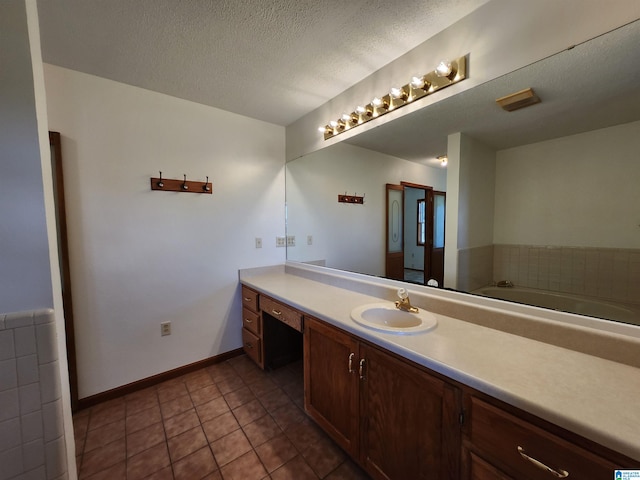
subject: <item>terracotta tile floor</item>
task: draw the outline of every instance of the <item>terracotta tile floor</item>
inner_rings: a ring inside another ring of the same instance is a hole
[[[83,480],[153,479],[158,480],[240,479],[245,480],[264,479],[283,480],[328,479],[369,479],[303,412],[302,364],[298,363],[270,372],[262,372],[248,357],[240,356],[223,363],[212,366],[79,412],[74,417],[74,422],[79,478]]]

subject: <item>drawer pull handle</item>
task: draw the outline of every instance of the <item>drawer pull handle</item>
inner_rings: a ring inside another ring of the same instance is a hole
[[[281,316],[282,314],[282,312],[274,309],[273,308],[272,313],[277,316]]]
[[[252,320],[249,318],[245,318],[245,322],[248,323],[252,323]]]
[[[253,348],[253,345],[252,345],[248,342],[244,344],[244,346],[250,349]]]
[[[249,302],[253,300],[249,297],[244,297],[244,300],[247,302]]]
[[[557,478],[565,478],[569,476],[569,472],[561,469],[557,471],[547,466],[541,462],[534,458],[527,455],[522,447],[518,446],[517,448],[518,452],[523,458],[527,460],[540,469],[544,470],[548,472]]]
[[[366,379],[365,378],[364,372],[365,364],[365,359],[361,359],[359,363],[359,378],[362,380]]]
[[[353,359],[355,355],[355,353],[350,353],[348,360],[348,373],[352,373],[354,372],[353,367]]]

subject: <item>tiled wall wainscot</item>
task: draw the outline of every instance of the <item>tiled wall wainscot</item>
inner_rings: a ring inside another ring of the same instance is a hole
[[[68,478],[58,357],[53,309],[5,314],[0,314],[0,480],[29,480],[33,479],[60,480]]]
[[[509,280],[519,286],[587,296],[625,303],[640,304],[640,249],[621,249],[553,246],[505,245],[495,244],[494,249],[494,281]]]
[[[464,291],[472,291],[490,284],[495,281],[493,274],[494,254],[494,245],[487,245],[485,246],[458,250],[458,280],[457,289]]]

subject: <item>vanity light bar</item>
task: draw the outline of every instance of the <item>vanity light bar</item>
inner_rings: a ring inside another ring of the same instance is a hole
[[[333,120],[323,127],[319,128],[326,140],[412,102],[458,82],[466,78],[466,57],[464,56],[449,62],[444,61],[440,63],[436,69],[422,76],[413,77],[411,82],[400,88],[396,87],[392,88],[389,93],[381,97],[377,97],[365,106],[359,106],[350,114],[345,113],[337,120]]]

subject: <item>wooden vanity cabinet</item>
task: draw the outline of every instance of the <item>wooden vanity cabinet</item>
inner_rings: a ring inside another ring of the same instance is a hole
[[[276,368],[301,358],[302,354],[302,313],[287,305],[281,303],[248,287],[242,285],[242,338],[244,352],[262,369],[269,369]]]
[[[304,351],[305,371],[305,409],[334,439],[376,479],[459,479],[460,423],[461,404],[459,391],[415,364],[373,346],[341,330],[313,318],[305,317]]]
[[[450,381],[402,357],[371,344],[341,329],[305,314],[243,285],[242,289],[243,323],[242,334],[244,350],[261,368],[275,368],[299,357],[303,345],[305,410],[334,440],[375,479],[395,480],[446,479],[484,480],[609,479],[616,469],[639,469],[637,462],[469,387]]]
[[[248,357],[258,364],[260,368],[264,368],[264,354],[262,332],[262,321],[259,304],[260,297],[257,292],[245,286],[242,286],[242,320],[243,324],[242,333],[243,348]]]
[[[612,479],[615,469],[632,468],[624,459],[609,460],[545,429],[480,398],[470,395],[467,403],[469,407],[469,421],[463,447],[464,478],[471,480],[500,479],[547,480],[556,478],[595,479]]]

